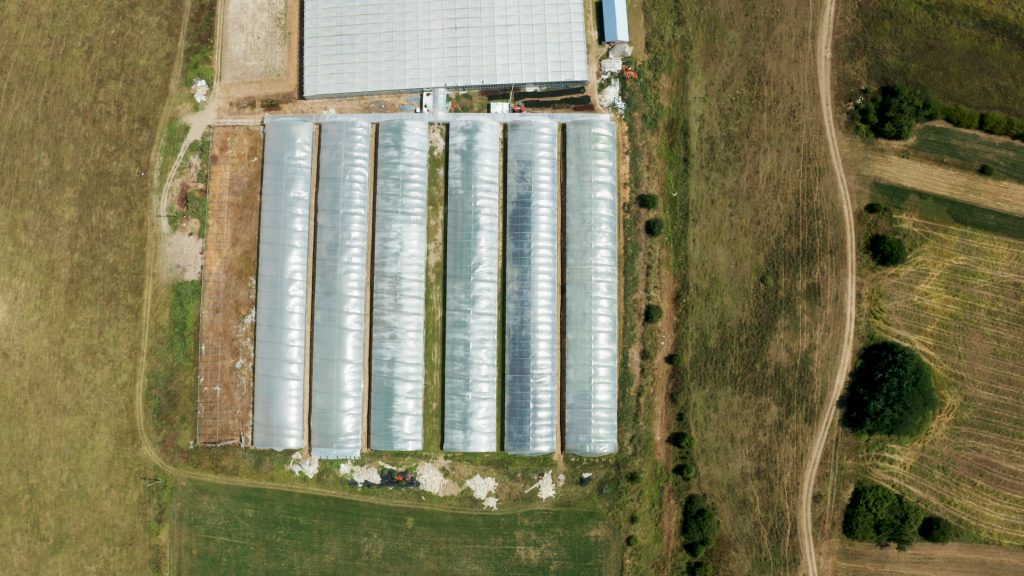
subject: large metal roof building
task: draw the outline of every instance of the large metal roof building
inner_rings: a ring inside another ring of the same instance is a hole
[[[420,0],[305,0],[303,19],[303,95],[308,98],[391,92],[406,92],[432,88],[474,88],[519,85],[553,85],[586,83],[588,77],[583,0],[439,0],[427,3]]]

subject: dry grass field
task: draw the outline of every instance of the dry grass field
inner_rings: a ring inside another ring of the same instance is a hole
[[[145,574],[158,569],[162,552],[149,479],[155,472],[143,459],[132,417],[146,261],[147,227],[157,224],[152,205],[154,143],[168,90],[183,18],[181,1],[139,3],[134,1],[68,2],[0,2],[0,254],[0,450],[4,464],[0,473],[0,574]]]
[[[964,544],[957,543],[942,545],[924,543],[916,544],[907,551],[900,552],[892,548],[881,550],[872,544],[843,542],[837,552],[836,576],[934,576],[938,574],[945,576],[986,576],[1024,574],[1024,552],[991,546]]]
[[[924,192],[1010,214],[1024,216],[1024,184],[1002,180],[996,180],[974,173],[884,153],[871,153],[862,164],[864,175],[882,182],[919,190]]]
[[[704,491],[721,518],[721,530],[709,558],[718,574],[796,574],[800,560],[796,524],[800,477],[814,429],[833,377],[841,327],[838,274],[841,268],[839,201],[829,169],[815,77],[814,38],[822,3],[769,3],[735,0],[702,4],[647,1],[644,5],[647,62],[641,65],[638,89],[645,93],[639,114],[641,140],[632,140],[634,191],[660,194],[665,205],[666,237],[661,243],[665,274],[675,274],[681,291],[661,300],[668,314],[678,314],[677,341],[683,361],[676,364],[669,397],[695,437],[697,481],[678,485],[679,492]]]
[[[1024,545],[1024,390],[1019,370],[1024,363],[1024,242],[956,227],[925,222],[904,216],[898,218],[899,226],[915,247],[906,265],[875,275],[865,299],[872,327],[877,334],[910,345],[922,352],[935,370],[944,407],[926,438],[909,445],[891,445],[878,448],[872,452],[869,474],[879,482],[908,495],[931,511],[972,529],[982,538],[1006,544]]]

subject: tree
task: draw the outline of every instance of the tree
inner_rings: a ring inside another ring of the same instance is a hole
[[[877,543],[881,547],[891,542],[896,543],[899,549],[904,549],[912,543],[924,518],[923,510],[900,495],[894,493],[879,485],[865,483],[857,486],[854,490],[848,503],[843,520],[843,532],[845,536],[854,540]]]
[[[956,538],[957,530],[955,526],[943,518],[934,516],[927,516],[923,521],[919,529],[919,535],[925,540],[930,542],[942,544],[947,543]]]
[[[657,196],[652,194],[642,194],[637,197],[637,203],[639,207],[643,209],[652,210],[658,208],[659,200]]]
[[[645,231],[648,236],[655,237],[659,236],[663,231],[664,227],[664,223],[662,219],[658,218],[653,218],[645,221]]]
[[[874,234],[869,239],[867,249],[872,258],[878,265],[885,266],[895,266],[905,262],[907,257],[907,249],[904,242],[898,237],[885,234]]]
[[[713,543],[719,528],[718,517],[712,508],[708,505],[704,496],[700,494],[690,494],[685,501],[683,509],[683,517],[681,527],[681,535],[684,541],[686,549],[693,557],[700,558],[703,554]]]
[[[659,305],[653,304],[646,304],[644,312],[644,322],[648,324],[653,324],[659,322],[663,315],[663,310]]]
[[[874,133],[880,137],[888,139],[903,140],[909,138],[914,128],[924,115],[925,100],[922,94],[916,90],[903,86],[883,86],[878,92],[877,117],[877,122],[872,125]]]
[[[980,114],[976,111],[971,110],[959,104],[955,104],[943,107],[943,118],[948,122],[958,127],[968,129],[978,129],[980,120]]]
[[[979,125],[981,130],[987,133],[1004,136],[1009,134],[1010,124],[1008,117],[997,112],[986,112],[980,114]]]
[[[978,171],[980,175],[986,176],[990,176],[994,175],[994,169],[990,164],[985,163],[980,166]]]
[[[856,367],[851,374],[847,389],[840,402],[843,409],[842,424],[857,434],[881,434],[910,437],[918,435],[928,427],[939,404],[931,370],[917,352],[898,343],[886,341],[869,345],[861,351]]]

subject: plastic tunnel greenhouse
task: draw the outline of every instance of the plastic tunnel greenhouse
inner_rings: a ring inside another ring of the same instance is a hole
[[[422,449],[424,366],[425,273],[426,269],[428,124],[408,119],[380,122],[378,134],[376,213],[375,230],[371,381],[370,443],[374,450],[410,451]]]
[[[308,256],[312,159],[314,128],[310,123],[298,121],[271,122],[266,125],[262,200],[261,204],[255,347],[253,427],[253,443],[256,448],[285,449],[305,447],[305,350]]]
[[[370,183],[371,124],[359,121],[325,122],[321,128],[318,170],[316,257],[314,294],[312,362],[312,394],[310,422],[312,454],[322,458],[358,458],[363,441],[364,370],[368,239]]]
[[[541,454],[553,452],[556,448],[558,376],[557,282],[558,278],[558,181],[557,124],[546,121],[522,121],[508,124],[507,153],[507,239],[506,280],[505,451],[516,454]]]
[[[566,268],[565,433],[565,451],[586,456],[597,456],[617,451],[617,320],[618,304],[617,263],[618,241],[618,204],[616,158],[616,125],[607,121],[570,122],[566,127]]]
[[[496,448],[499,241],[499,177],[500,125],[491,121],[453,121],[449,129],[446,312],[444,449],[448,451],[471,452],[494,452]]]

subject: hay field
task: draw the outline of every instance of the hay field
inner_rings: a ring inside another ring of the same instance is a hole
[[[874,451],[868,472],[876,480],[914,498],[931,511],[972,529],[983,538],[1006,544],[1024,545],[1024,385],[1020,375],[1024,360],[1024,242],[902,216],[898,218],[899,226],[917,247],[905,265],[877,275],[866,298],[873,328],[880,335],[910,345],[922,352],[936,372],[944,407],[925,439],[906,446],[893,444]]]
[[[171,573],[192,576],[234,574],[341,574],[356,575],[435,574],[528,576],[589,574],[599,576],[616,572],[615,555],[608,553],[609,541],[600,512],[565,509],[531,510],[513,514],[452,512],[420,509],[413,506],[393,506],[277,491],[193,482],[179,492],[174,506],[171,537]]]
[[[828,162],[815,74],[814,37],[822,3],[731,1],[704,3],[645,1],[646,52],[651,59],[641,66],[638,88],[645,93],[638,119],[642,141],[632,143],[633,190],[660,194],[665,205],[664,274],[674,274],[681,290],[662,302],[668,314],[678,314],[677,341],[682,358],[672,376],[672,411],[681,412],[695,438],[696,482],[677,485],[679,493],[705,491],[721,518],[721,531],[709,559],[717,574],[797,573],[800,560],[796,519],[801,471],[834,374],[841,325],[838,276],[842,265],[840,206]]]
[[[954,543],[943,545],[917,543],[907,551],[899,552],[893,547],[883,550],[872,544],[843,541],[840,545],[837,554],[837,576],[933,576],[937,574],[944,576],[986,576],[1019,574],[1024,573],[1024,551],[990,546]]]
[[[0,471],[0,544],[0,574],[145,574],[158,569],[162,551],[152,511],[155,504],[146,479],[155,473],[142,457],[132,418],[146,259],[147,227],[157,223],[152,207],[154,149],[183,21],[183,1],[139,2],[124,0],[81,2],[0,2],[0,211],[0,367],[0,452],[5,463]]]

